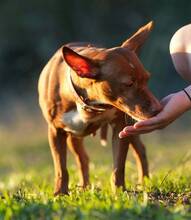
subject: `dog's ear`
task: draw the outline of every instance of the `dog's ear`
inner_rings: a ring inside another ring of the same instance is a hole
[[[78,75],[78,76],[88,78],[96,78],[97,73],[96,75],[97,70],[96,66],[93,61],[86,57],[82,56],[75,52],[71,49],[67,47],[63,47],[62,49],[62,53],[65,61]]]
[[[150,22],[144,26],[143,26],[132,36],[124,42],[121,46],[121,47],[128,48],[131,50],[135,51],[136,53],[140,51],[139,50],[144,43],[147,39],[150,33],[153,28],[153,21]]]

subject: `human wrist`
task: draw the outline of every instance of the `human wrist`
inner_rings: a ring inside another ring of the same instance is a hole
[[[187,86],[189,87],[184,88],[182,91],[178,92],[179,96],[180,96],[181,102],[179,103],[185,110],[186,111],[191,109],[191,86]]]
[[[187,96],[191,103],[191,85],[187,87],[183,89],[183,90]]]

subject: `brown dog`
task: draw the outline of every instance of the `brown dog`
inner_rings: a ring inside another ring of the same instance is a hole
[[[92,133],[105,124],[110,124],[113,130],[112,141],[114,166],[112,176],[112,180],[113,186],[125,188],[124,174],[125,170],[125,162],[129,144],[131,144],[137,160],[139,176],[140,181],[143,177],[148,175],[147,158],[146,160],[145,149],[138,136],[134,136],[124,139],[119,139],[118,134],[126,124],[125,117],[125,113],[137,120],[146,119],[158,113],[161,109],[160,104],[147,87],[147,82],[149,78],[149,74],[143,67],[136,54],[147,38],[152,28],[152,21],[137,31],[134,35],[125,41],[121,46],[109,49],[103,48],[98,48],[92,45],[77,43],[69,44],[60,48],[50,60],[43,70],[39,80],[39,102],[44,116],[48,124],[48,134],[55,170],[55,194],[68,194],[68,182],[69,178],[66,163],[67,145],[75,156],[81,172],[81,183],[85,188],[89,183],[88,156],[83,146],[83,137]]]

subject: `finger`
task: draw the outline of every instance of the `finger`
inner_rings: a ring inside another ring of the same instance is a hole
[[[132,131],[136,129],[132,126],[128,126],[124,128],[119,134],[119,138],[123,138],[129,136],[131,132],[134,132]]]
[[[128,131],[131,132],[129,131],[134,131],[136,128],[133,126],[127,126],[123,128],[124,133],[125,132]]]
[[[124,138],[130,136],[136,135],[149,133],[155,130],[156,129],[152,129],[150,128],[148,129],[140,130],[130,131],[132,132],[125,131],[121,131],[119,134],[119,138]]]
[[[127,132],[121,131],[119,134],[119,138],[123,138],[128,136],[129,134]]]
[[[134,128],[138,128],[148,126],[159,125],[164,122],[161,121],[161,118],[157,116],[150,118],[146,120],[136,122],[134,125]]]
[[[149,130],[153,128],[153,126],[142,127],[136,128],[132,126],[129,126],[125,127],[122,131],[122,132],[130,134],[140,132],[144,130]]]
[[[162,124],[158,125],[158,124],[156,125],[144,127],[134,128],[132,126],[128,126],[126,127],[122,130],[122,134],[120,135],[125,136],[140,134],[147,133],[157,129],[163,128],[165,126]]]

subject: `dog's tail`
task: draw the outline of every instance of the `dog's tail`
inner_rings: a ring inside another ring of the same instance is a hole
[[[103,125],[100,129],[100,142],[103,147],[105,147],[107,144],[107,138],[108,128],[108,124]]]

